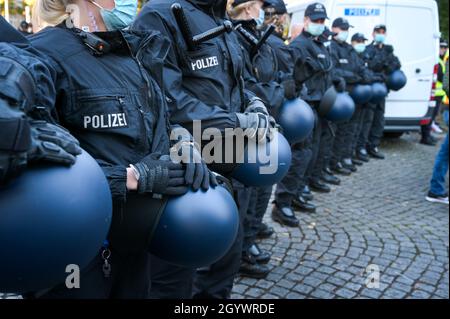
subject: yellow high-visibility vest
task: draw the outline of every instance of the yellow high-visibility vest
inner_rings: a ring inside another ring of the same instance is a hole
[[[443,89],[443,84],[441,81],[437,81],[436,84],[435,96],[438,97],[442,97],[443,99],[446,97],[446,93]],[[443,73],[444,75],[446,71],[446,64],[443,59],[439,58],[439,63]]]

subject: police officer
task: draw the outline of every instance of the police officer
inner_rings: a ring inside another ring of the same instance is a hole
[[[368,104],[367,103],[363,105],[356,105],[356,117],[360,111],[360,120],[358,121],[351,149],[352,149],[353,159],[352,159],[354,163],[361,163],[368,162],[369,158],[367,154],[365,155],[357,151],[362,149],[365,150],[373,118],[373,114]],[[384,82],[384,76],[380,74],[377,74],[370,70],[364,56],[366,48],[366,42],[368,39],[361,33],[357,33],[352,36],[351,42],[353,49],[358,54],[354,58],[364,67],[363,72],[363,80],[368,83],[380,82]]]
[[[333,65],[329,49],[328,37],[324,36],[325,29],[325,22],[327,15],[325,7],[319,3],[313,3],[307,7],[305,13],[304,26],[304,30],[290,45],[294,53],[295,65],[295,71],[294,76],[298,86],[303,86],[299,96],[309,103],[316,111],[319,110],[320,104],[325,92],[333,85],[339,93],[345,91],[345,80],[341,77],[334,74]],[[334,131],[333,124],[321,116],[318,116],[316,125],[313,133],[312,140],[309,145],[312,152],[312,157],[308,167],[306,175],[310,188],[318,192],[327,193],[331,191],[330,187],[324,183],[322,177],[330,161],[331,153],[334,137]]]
[[[278,81],[278,63],[274,51],[266,42],[257,49],[258,43],[262,39],[265,16],[263,7],[267,4],[263,1],[245,0],[229,1],[229,14],[236,28],[240,44],[243,49],[246,75],[245,80],[246,87],[260,97],[268,107],[270,115],[275,116],[285,97],[285,88]],[[261,223],[272,193],[272,186],[253,188],[249,206],[244,223],[244,240],[242,262],[240,269],[241,275],[256,278],[263,278],[269,273],[269,268],[263,265],[269,262],[271,256],[269,252],[262,249],[254,242],[261,227]]]
[[[373,36],[374,40],[367,48],[365,54],[365,58],[368,65],[371,70],[384,76],[385,80],[392,72],[401,68],[401,64],[398,58],[394,54],[394,50],[393,46],[385,44],[387,35],[387,29],[385,25],[381,24],[374,27]],[[378,159],[383,159],[386,157],[379,151],[379,146],[383,135],[385,120],[385,100],[375,104],[371,103],[370,102],[369,107],[373,115],[373,119],[367,144],[367,149],[362,148],[358,150],[362,158],[368,154],[372,157]]]
[[[347,91],[351,92],[355,85],[371,83],[371,74],[364,62],[352,46],[346,42],[349,35],[349,28],[352,27],[346,19],[342,18],[337,18],[332,25],[332,31],[336,33],[333,39],[330,47],[335,67],[335,72],[346,80],[347,86]],[[355,163],[362,165],[362,162],[353,158],[354,148],[356,137],[362,118],[362,110],[363,106],[357,105],[351,120],[339,124],[334,145],[331,168],[340,174],[344,170],[356,171]],[[364,43],[364,37],[357,33],[352,38],[352,43],[362,40]]]
[[[436,118],[440,111],[441,104],[446,101],[448,105],[448,98],[443,88],[443,82],[444,76],[446,69],[445,60],[448,53],[448,43],[445,39],[441,38],[440,41],[440,46],[439,59],[437,79],[436,86],[435,94],[436,106],[433,111],[432,117],[430,123],[421,127],[422,137],[420,143],[431,146],[436,145],[436,141],[431,133],[433,125],[437,125],[435,123]]]
[[[82,147],[94,157],[102,168],[108,180],[113,198],[113,221],[107,241],[97,257],[83,272],[81,289],[68,290],[64,284],[48,291],[35,293],[28,297],[58,298],[147,298],[150,284],[149,271],[148,232],[139,233],[136,229],[149,228],[155,223],[167,195],[181,195],[187,192],[189,187],[208,189],[210,181],[216,183],[203,163],[173,163],[168,156],[171,143],[169,136],[171,128],[167,119],[167,108],[162,82],[162,64],[170,44],[159,33],[150,31],[138,33],[120,30],[133,21],[137,7],[137,1],[105,0],[94,2],[80,1],[76,3],[79,9],[77,19],[67,14],[66,2],[42,0],[36,5],[39,16],[52,24],[63,21],[55,27],[48,28],[29,38],[32,46],[30,50],[36,50],[41,54],[40,58],[51,72],[50,78],[38,70],[30,70],[40,78],[39,86],[53,89],[52,94],[40,95],[36,102],[47,114],[50,119],[56,118],[78,138]],[[180,137],[180,142],[174,145],[176,152],[182,147],[197,153],[191,135]],[[102,15],[102,7],[114,7],[115,11]]]
[[[235,34],[227,33],[199,44],[191,42],[193,36],[223,25],[226,14],[226,0],[153,0],[146,4],[134,23],[133,28],[142,30],[153,29],[157,30],[170,39],[171,45],[164,70],[164,76],[171,121],[193,130],[193,120],[201,121],[201,129],[214,128],[221,130],[239,128],[257,130],[259,139],[265,139],[265,131],[269,127],[268,112],[263,102],[244,88],[244,64],[242,58],[243,53]],[[226,256],[216,263],[196,272],[193,285],[194,289],[193,298],[226,298],[230,296],[234,278],[238,274],[242,255],[243,230],[240,226],[237,240]],[[190,297],[189,290],[192,285],[192,271],[168,265],[152,278],[152,284],[157,288],[151,297],[157,298],[161,296],[173,298],[180,297],[180,289],[186,298]],[[251,189],[233,179],[235,199],[239,207],[241,222],[247,212]],[[177,2],[184,12],[186,22],[180,26],[174,14],[172,6]]]
[[[315,212],[315,205],[308,203],[307,199],[303,197],[302,193],[299,189],[303,190],[306,185],[304,177],[306,169],[311,156],[311,151],[305,142],[301,142],[291,145],[292,157],[292,163],[289,171],[285,178],[278,183],[276,190],[275,205],[272,211],[272,218],[276,221],[284,225],[292,227],[296,227],[299,223],[291,207],[291,205],[303,212]],[[266,24],[273,23],[276,29],[273,35],[269,37],[268,43],[272,48],[276,55],[279,68],[278,75],[278,81],[283,84],[285,91],[285,99],[291,99],[298,96],[297,89],[293,75],[294,63],[291,48],[285,44],[285,40],[288,30],[286,22],[287,16],[287,10],[284,2],[280,0],[268,0],[265,10],[266,12]]]
[[[265,8],[266,14],[266,25],[272,24],[276,27],[274,34],[269,37],[268,42],[275,52],[277,57],[278,65],[278,78],[280,83],[282,83],[285,89],[287,99],[291,99],[297,97],[297,88],[293,79],[293,74],[294,64],[291,50],[287,43],[289,33],[290,17],[287,12],[286,4],[281,0],[268,0]],[[294,205],[299,209],[306,212],[314,210],[315,205],[307,201],[313,201],[313,196],[304,180],[301,184],[301,189],[298,197],[293,200]],[[296,167],[296,163],[309,163],[308,154],[301,155],[296,159],[297,152],[293,151],[293,158],[294,162],[290,167]],[[299,169],[292,168],[292,171],[300,172],[301,168]],[[297,148],[301,147],[302,145],[297,146]]]

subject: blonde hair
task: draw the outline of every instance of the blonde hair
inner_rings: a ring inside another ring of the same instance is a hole
[[[71,0],[37,0],[34,7],[34,16],[38,18],[38,23],[41,24],[40,22],[41,20],[45,22],[50,25],[55,25],[59,24],[65,20],[69,17],[69,13],[67,11],[67,6],[74,1]]]
[[[254,4],[259,2],[261,0],[255,0],[246,2],[233,7],[234,0],[228,0],[227,9],[228,15],[229,13],[230,18],[235,19],[239,17],[246,9],[254,5]]]

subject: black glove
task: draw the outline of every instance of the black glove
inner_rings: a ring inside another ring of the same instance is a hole
[[[289,80],[285,80],[280,84],[283,86],[284,90],[284,95],[286,99],[291,100],[297,97],[296,83],[295,82],[293,79],[287,79]]]
[[[139,162],[133,165],[138,173],[138,193],[142,194],[149,193],[164,195],[169,195],[176,196],[185,194],[188,190],[188,186],[185,180],[185,176],[186,172],[184,166],[180,163],[173,163],[168,156],[160,157],[159,154],[154,153],[145,157]]]
[[[193,190],[197,191],[200,187],[205,190],[209,189],[210,186],[214,187],[218,185],[215,176],[208,168],[199,151],[195,146],[193,142],[181,141],[171,149],[171,158],[176,162],[182,162],[185,166],[185,175],[184,175],[186,184],[191,185]]]
[[[386,44],[385,49],[386,53],[391,54],[393,54],[394,50],[393,46],[387,45]]]
[[[270,125],[269,117],[267,114],[259,113],[236,113],[238,120],[238,126],[244,129],[248,137],[252,139],[257,139],[258,141],[262,141],[266,139],[267,135]]]
[[[346,83],[344,79],[345,78],[339,77],[335,79],[333,79],[333,85],[334,85],[337,92],[340,93],[344,92],[346,88]]]
[[[40,161],[48,161],[66,165],[72,165],[75,163],[77,155],[81,154],[81,148],[79,147],[79,143],[67,130],[60,126],[48,123],[44,121],[30,120],[31,134],[32,142],[31,147],[27,154],[29,162]]]
[[[247,107],[244,112],[247,113],[261,113],[267,115],[269,114],[265,104],[264,103],[260,98],[254,97],[249,102]]]

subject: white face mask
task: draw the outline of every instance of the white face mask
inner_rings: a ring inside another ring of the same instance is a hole
[[[363,53],[365,51],[366,47],[367,46],[363,43],[358,43],[352,46],[354,47],[354,48],[357,53]]]
[[[307,27],[306,30],[308,32],[312,35],[315,36],[320,36],[325,30],[325,25],[323,24],[310,22]]]
[[[341,42],[346,42],[348,38],[349,34],[349,32],[347,31],[342,31],[338,33],[335,38],[337,38],[335,39]]]
[[[259,15],[256,19],[255,17],[254,19],[256,23],[258,28],[262,27],[264,25],[265,17],[265,11],[262,9],[259,10]]]
[[[375,36],[375,42],[380,43],[385,43],[386,39],[386,35],[384,34],[376,33]]]
[[[104,21],[104,23],[108,31],[111,31],[125,28],[131,24],[135,18],[137,13],[138,0],[114,0],[115,4],[114,8],[110,10],[102,7],[97,3],[93,0],[88,0],[99,8],[100,8],[100,13]]]

